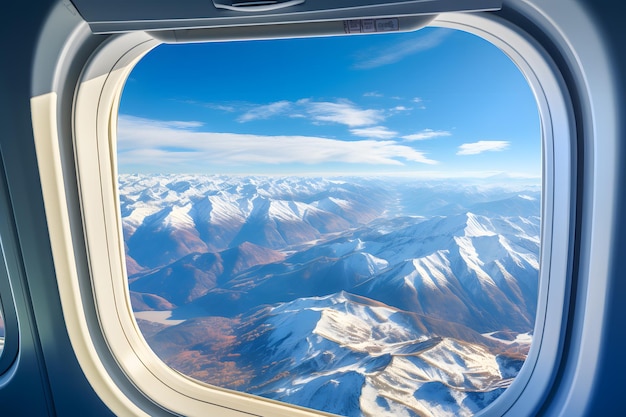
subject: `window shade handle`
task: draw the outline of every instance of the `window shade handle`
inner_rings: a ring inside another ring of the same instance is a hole
[[[304,3],[306,0],[213,0],[215,7],[218,8],[236,11],[249,12],[259,12],[270,11],[285,8]]]

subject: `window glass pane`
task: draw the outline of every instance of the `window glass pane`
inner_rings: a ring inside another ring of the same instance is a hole
[[[540,123],[536,103],[523,75],[499,49],[472,34],[440,28],[426,28],[416,33],[184,45],[161,45],[145,57],[130,75],[123,94],[118,121],[118,179],[129,287],[135,317],[150,347],[166,364],[202,382],[346,416],[422,415],[445,416],[472,415],[492,402],[508,387],[521,368],[532,341],[538,293],[542,167]]]

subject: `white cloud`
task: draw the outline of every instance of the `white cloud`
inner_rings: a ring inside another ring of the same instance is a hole
[[[188,129],[197,128],[203,126],[203,122],[189,121],[170,121],[172,122],[168,122],[171,127],[175,128]]]
[[[293,118],[309,118],[312,122],[335,123],[342,124],[350,127],[367,126],[375,124],[385,119],[385,114],[383,110],[371,109],[363,109],[346,99],[342,99],[335,102],[318,102],[307,99],[302,99],[295,102],[285,101],[280,101],[264,105],[258,105],[249,110],[237,119],[240,122],[247,122],[262,119],[266,119],[277,116],[285,116]]]
[[[425,140],[434,138],[439,137],[451,136],[451,133],[448,131],[435,131],[431,129],[425,129],[420,132],[410,135],[402,136],[403,139],[410,141],[414,141]]]
[[[375,97],[379,98],[383,97],[383,94],[376,92],[367,92],[362,95],[365,97]]]
[[[478,142],[462,144],[459,148],[457,155],[472,155],[479,154],[484,152],[493,151],[501,151],[509,147],[510,142],[506,141],[478,141]]]
[[[441,44],[451,31],[446,29],[437,29],[417,39],[412,39],[400,42],[393,45],[387,45],[383,48],[379,48],[367,51],[363,53],[360,60],[353,66],[358,69],[367,69],[374,68],[395,63],[410,55],[434,48]]]
[[[207,104],[206,106],[210,108],[227,112],[235,112],[236,110],[235,106],[230,105],[216,104]]]
[[[391,115],[396,115],[396,114],[409,112],[414,109],[411,107],[407,107],[403,105],[399,105],[389,109],[388,112]]]
[[[267,119],[273,116],[284,113],[290,109],[292,105],[289,101],[280,101],[278,102],[272,103],[265,105],[258,106],[248,111],[238,118],[238,121],[242,122],[246,122],[254,120],[263,119]]]
[[[315,102],[305,99],[297,101],[297,104],[305,106],[306,111],[312,119],[316,121],[337,123],[346,125],[350,127],[366,126],[375,124],[385,119],[384,113],[380,110],[370,109],[362,109],[351,102],[346,100],[342,100],[337,102]]]
[[[425,110],[426,108],[427,107],[423,104],[424,102],[424,100],[423,99],[419,97],[416,97],[412,99],[413,102],[418,104],[419,106],[417,107],[421,110]]]
[[[351,134],[357,136],[370,138],[381,139],[389,139],[393,138],[397,136],[398,132],[392,131],[386,127],[382,126],[376,126],[372,127],[353,129],[350,130]]]
[[[324,163],[338,163],[392,165],[403,166],[407,161],[432,165],[438,162],[426,157],[424,153],[392,141],[368,140],[346,141],[310,136],[266,136],[245,134],[189,131],[175,127],[163,122],[123,115],[118,118],[118,161],[121,166],[163,167],[164,170],[208,171],[207,167],[225,167],[244,164],[286,164],[297,163],[310,165]]]
[[[172,99],[172,101],[190,105],[198,106],[230,113],[235,111],[239,106],[237,102],[237,104],[221,103],[205,102],[196,100],[184,99]]]
[[[157,128],[166,129],[189,129],[198,128],[204,125],[204,122],[194,121],[160,121],[154,120],[152,126]],[[146,120],[148,119],[134,118],[140,121],[141,120]],[[140,128],[141,123],[137,124]],[[125,117],[124,115],[120,117]]]

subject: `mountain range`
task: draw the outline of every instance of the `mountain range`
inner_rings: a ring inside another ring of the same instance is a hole
[[[528,353],[537,306],[541,200],[540,187],[534,184],[503,186],[441,182],[419,182],[396,178],[298,178],[149,175],[124,175],[118,180],[131,300],[139,325],[149,345],[168,365],[204,382],[347,416],[374,415],[471,415],[493,401],[513,380]],[[151,312],[169,312],[169,320],[148,319]]]

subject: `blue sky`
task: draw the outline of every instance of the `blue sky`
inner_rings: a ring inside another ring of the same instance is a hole
[[[375,174],[415,175],[424,177],[485,176],[504,172],[516,176],[541,177],[541,137],[538,110],[530,88],[512,61],[493,45],[468,33],[440,28],[426,28],[413,33],[177,45],[160,45],[139,62],[128,79],[122,97],[118,122],[118,168],[121,173],[200,173],[289,175],[306,174],[322,175]]]

